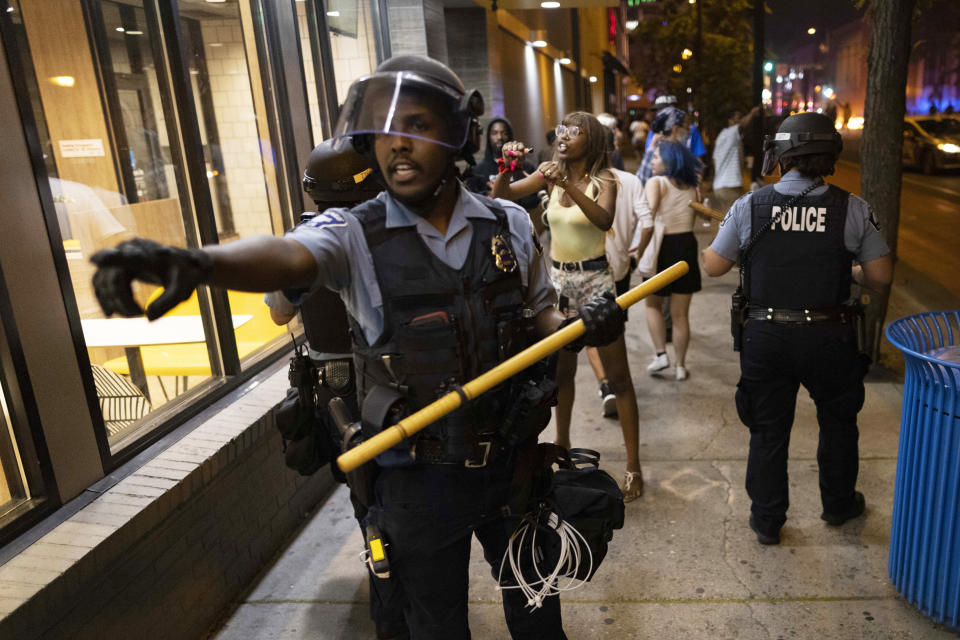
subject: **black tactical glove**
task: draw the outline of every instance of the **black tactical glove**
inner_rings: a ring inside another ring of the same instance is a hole
[[[133,297],[131,287],[132,280],[137,279],[164,287],[164,292],[147,308],[146,315],[149,320],[156,319],[190,296],[197,286],[207,280],[212,273],[213,263],[209,255],[198,249],[183,249],[165,245],[144,238],[137,238],[120,243],[115,248],[98,251],[90,259],[98,268],[93,278],[93,283],[97,299],[106,315],[140,316],[144,313]]]
[[[614,294],[608,291],[600,295],[595,296],[578,309],[579,317],[584,321],[585,329],[583,336],[583,341],[586,346],[596,347],[605,346],[613,342],[624,333],[626,316],[624,310],[617,304]]]

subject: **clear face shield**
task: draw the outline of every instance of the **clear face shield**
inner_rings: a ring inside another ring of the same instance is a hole
[[[377,134],[397,135],[423,140],[455,150],[463,148],[470,132],[463,102],[473,98],[472,94],[467,98],[453,89],[416,73],[403,71],[375,73],[355,81],[351,87],[334,131],[335,137]]]

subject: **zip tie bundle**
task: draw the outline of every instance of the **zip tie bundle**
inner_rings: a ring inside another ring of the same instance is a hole
[[[547,597],[556,596],[565,591],[571,591],[584,585],[587,581],[576,578],[581,562],[581,544],[587,551],[586,559],[589,563],[589,571],[584,575],[591,576],[593,567],[592,551],[582,534],[552,511],[547,513],[544,525],[554,531],[559,538],[559,556],[555,567],[549,571],[542,571],[540,565],[543,560],[543,553],[537,545],[537,531],[543,510],[534,517],[528,516],[511,535],[500,566],[497,590],[518,589],[527,597],[527,606],[533,609],[540,608]],[[538,579],[530,584],[525,579],[520,564],[525,542],[529,542],[531,565]],[[509,560],[510,569],[517,584],[513,586],[501,586],[504,567]],[[562,579],[567,579],[563,586],[559,584]]]

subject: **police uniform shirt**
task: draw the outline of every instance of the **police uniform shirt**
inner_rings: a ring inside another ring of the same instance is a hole
[[[844,232],[844,246],[861,264],[888,255],[890,251],[874,215],[865,201],[854,194],[850,194]],[[732,206],[721,224],[717,235],[710,247],[719,255],[736,263],[740,251],[747,243],[751,235],[751,203],[752,193],[748,193],[737,200]],[[813,180],[794,169],[784,175],[774,187],[777,193],[788,196],[798,195],[812,184]],[[824,185],[811,191],[808,195],[817,196],[826,192],[828,186]],[[808,232],[816,232],[816,227],[812,227]]]
[[[306,295],[320,287],[327,287],[340,295],[349,313],[362,329],[368,344],[373,344],[380,336],[384,327],[383,304],[372,258],[360,222],[346,209],[330,209],[288,232],[287,236],[299,242],[314,255],[318,265],[317,278]],[[385,191],[376,196],[386,207],[386,228],[415,226],[420,237],[431,252],[449,267],[459,269],[464,265],[471,245],[473,229],[469,219],[496,219],[492,211],[461,184],[459,195],[445,235],[423,218],[412,212]],[[534,244],[533,227],[528,214],[519,205],[505,200],[496,200],[507,215],[511,245],[519,264],[522,285],[526,288],[525,305],[535,314],[557,303],[557,295],[549,276],[541,251]]]

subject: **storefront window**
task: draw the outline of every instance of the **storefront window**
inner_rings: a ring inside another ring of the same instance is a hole
[[[134,236],[183,247],[198,245],[196,215],[185,177],[177,124],[198,120],[213,210],[197,213],[214,216],[221,243],[257,234],[283,231],[273,147],[268,129],[249,6],[235,0],[215,3],[180,3],[180,17],[195,105],[175,104],[167,81],[159,20],[146,14],[142,0],[79,2],[75,0],[17,0],[11,13],[20,24],[21,49],[31,68],[26,73],[52,195],[104,422],[111,446],[121,446],[136,434],[148,414],[211,377],[208,344],[209,310],[195,295],[158,322],[103,317],[92,291],[90,255]],[[229,294],[239,357],[249,359],[287,332],[273,324],[259,294]],[[136,284],[135,296],[142,305],[158,294],[157,288]]]
[[[177,326],[151,325],[144,320],[104,318],[92,290],[92,253],[135,236],[184,247],[189,245],[186,221],[192,219],[191,204],[182,192],[183,174],[179,152],[171,147],[164,104],[173,104],[157,73],[157,36],[149,30],[141,2],[91,2],[86,10],[74,0],[20,0],[12,13],[21,23],[24,57],[31,62],[33,73],[26,78],[35,90],[30,92],[48,174],[49,184],[103,417],[111,444],[125,438],[148,413],[211,374],[205,335],[198,307],[180,309],[181,321]],[[134,295],[142,305],[156,294],[156,288],[137,284]],[[178,357],[171,357],[167,350],[174,347],[186,350]]]
[[[24,472],[12,426],[5,389],[0,395],[0,519],[11,510],[30,498]]]
[[[0,271],[0,537],[10,530],[18,518],[45,502],[49,478],[44,472],[49,470],[49,460],[44,450],[38,449],[42,442],[38,437],[37,409],[29,388],[25,383],[29,377],[23,357],[22,347],[13,317],[12,309],[4,276]]]
[[[374,20],[373,22],[370,2],[351,0],[327,0],[327,17],[331,38],[331,46],[337,90],[338,103],[342,104],[346,98],[350,84],[356,79],[373,71],[377,65]]]
[[[313,10],[304,0],[296,0],[296,18],[304,71],[304,76],[311,123],[312,143],[316,147],[324,138],[322,127],[322,118],[319,105],[320,93],[317,84],[317,70],[314,59],[314,49],[311,45],[309,22],[307,14],[308,10]]]
[[[221,243],[255,235],[283,233],[282,209],[278,190],[277,164],[270,135],[260,71],[261,62],[257,53],[249,2],[224,2],[201,6],[181,4],[181,13],[190,65],[190,73],[215,215]],[[250,363],[264,347],[286,336],[288,329],[272,322],[261,294],[230,291],[229,300],[235,324],[240,323],[234,333],[242,365]]]

